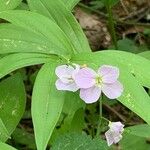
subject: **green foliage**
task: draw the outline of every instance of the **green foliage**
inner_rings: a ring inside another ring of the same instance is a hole
[[[59,118],[63,107],[64,101],[64,93],[60,91],[56,90],[55,85],[56,75],[55,77],[55,72],[54,72],[57,65],[58,64],[46,63],[39,72],[35,81],[32,98],[32,115],[34,128],[35,134],[36,143],[37,147],[38,150],[45,150],[53,130]]]
[[[74,7],[80,0],[61,0],[69,10],[72,10]]]
[[[0,149],[3,150],[18,150],[12,147],[7,144],[0,142]]]
[[[108,148],[105,142],[105,141],[98,139],[93,139],[93,141],[91,137],[86,135],[86,134],[73,133],[69,133],[64,135],[63,135],[58,138],[55,142],[52,148],[52,150],[78,150],[76,149],[81,150],[108,150]]]
[[[5,129],[0,133],[4,132],[5,133],[7,128],[8,133],[7,136],[6,135],[4,139],[4,137],[0,140],[2,141],[6,141],[11,134],[15,129],[19,122],[24,112],[25,106],[25,100],[26,98],[24,86],[21,76],[18,74],[15,75],[4,80],[0,83],[0,116],[2,121],[1,122],[3,121],[4,124],[6,129]],[[2,125],[1,126],[2,128]]]
[[[21,2],[23,0],[0,0],[0,11],[11,9],[13,9],[17,7]]]
[[[52,59],[50,56],[42,54],[26,53],[17,53],[15,54],[8,55],[6,56],[1,58],[0,61],[0,78],[1,78],[15,70],[23,67],[34,65],[45,63],[51,61],[57,60],[56,57],[52,57]]]
[[[74,47],[75,51],[78,52],[91,51],[86,38],[81,28],[77,22],[73,15],[65,6],[60,0],[55,1],[51,0],[47,1],[48,0],[28,0],[29,8],[30,6],[31,11],[35,11],[43,15],[48,17],[52,20],[63,30],[66,35],[70,40],[70,41]]]
[[[150,126],[146,124],[140,124],[142,125],[137,125],[125,128],[125,133],[126,131],[129,135],[130,134],[141,137],[150,138]]]
[[[150,60],[150,51],[145,51],[141,53],[138,54],[141,56]]]
[[[0,136],[0,140],[4,142],[7,141],[5,140],[9,138],[9,134],[2,120],[0,118],[0,134],[1,132]]]
[[[37,34],[38,35],[43,37],[46,41],[47,44],[49,41],[49,49],[52,51],[46,53],[49,53],[63,55],[67,57],[69,57],[68,55],[73,52],[73,49],[70,43],[65,35],[61,29],[52,21],[46,17],[43,16],[36,13],[27,11],[19,10],[8,10],[10,11],[1,12],[0,14],[0,18],[4,19],[8,21],[17,26],[19,26]],[[39,46],[39,48],[42,52],[42,50]],[[14,38],[16,38],[15,35]],[[5,40],[4,41],[5,43]],[[17,48],[17,45],[16,46]]]
[[[148,150],[150,149],[150,145],[147,139],[142,137],[136,136],[131,134],[125,133],[124,135],[123,133],[123,138],[119,144],[120,147],[124,150]]]

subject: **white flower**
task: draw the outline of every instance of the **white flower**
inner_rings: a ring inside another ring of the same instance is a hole
[[[105,133],[106,138],[108,146],[110,146],[114,143],[115,144],[119,142],[122,138],[122,134],[124,130],[124,125],[120,122],[110,122],[108,126],[109,126],[110,129]]]

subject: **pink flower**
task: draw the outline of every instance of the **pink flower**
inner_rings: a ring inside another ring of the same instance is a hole
[[[111,128],[105,133],[105,134],[108,146],[112,145],[114,143],[115,144],[119,142],[122,138],[122,134],[124,130],[124,125],[120,122],[110,122],[108,126]]]
[[[123,87],[121,83],[118,81],[119,73],[119,69],[116,67],[111,66],[107,65],[104,65],[99,68],[97,73],[93,70],[87,67],[80,69],[77,74],[76,74],[74,79],[75,81],[75,82],[80,89],[80,98],[86,102],[87,103],[92,103],[97,101],[101,95],[101,92],[103,92],[108,98],[113,99],[117,98],[121,95],[123,91]]]
[[[69,65],[60,65],[62,66],[58,66],[55,71],[55,72],[59,79],[57,80],[55,84],[57,89],[60,90],[68,91],[72,91],[74,92],[78,90],[79,89],[75,82],[74,81],[74,75],[79,71],[80,67],[77,65],[75,65],[75,68]]]

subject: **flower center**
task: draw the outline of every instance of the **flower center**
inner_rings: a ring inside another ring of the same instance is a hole
[[[101,87],[102,83],[102,78],[99,76],[97,76],[95,80],[96,80],[96,85],[99,87]]]

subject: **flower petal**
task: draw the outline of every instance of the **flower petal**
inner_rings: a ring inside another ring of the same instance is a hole
[[[96,102],[99,98],[101,94],[101,89],[99,87],[93,86],[93,87],[86,89],[80,89],[80,98],[86,102],[84,103],[92,103]]]
[[[75,92],[79,89],[75,83],[74,82],[72,83],[67,84],[63,83],[60,79],[58,79],[55,84],[58,91],[59,90],[70,91]]]
[[[114,142],[113,136],[111,130],[107,130],[109,131],[105,132],[105,136],[107,141],[108,146],[111,146]]]
[[[63,65],[56,67],[56,68],[55,72],[58,77],[61,78],[69,76],[72,76],[72,71],[73,73],[74,69],[72,66],[64,65]]]
[[[119,76],[119,69],[117,67],[106,65],[101,66],[98,70],[98,73],[102,78],[103,83],[112,83],[116,82]]]
[[[75,79],[75,83],[80,87],[78,88],[88,88],[92,87],[95,83],[96,72],[93,70],[89,68],[82,68],[82,70],[81,68],[75,76],[74,79]]]
[[[123,92],[123,88],[122,84],[118,81],[114,82],[116,83],[108,84],[103,84],[102,87],[102,92],[110,99],[115,99],[121,96],[122,92]]]
[[[110,130],[120,133],[122,133],[124,129],[123,130],[124,126],[120,121],[117,122],[112,122],[109,124]]]

